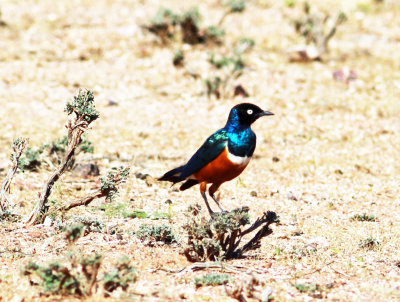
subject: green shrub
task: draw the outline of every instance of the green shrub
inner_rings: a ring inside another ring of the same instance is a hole
[[[130,259],[126,256],[122,256],[116,263],[114,268],[110,272],[106,272],[103,276],[103,287],[107,293],[112,292],[117,289],[120,288],[125,291],[128,287],[132,283],[136,282],[137,278],[137,273],[135,268],[130,265]]]
[[[350,219],[354,221],[361,221],[376,222],[377,220],[376,216],[375,215],[363,213],[364,214],[357,214],[353,215]]]
[[[137,275],[136,271],[130,264],[128,257],[124,256],[120,258],[109,272],[105,272],[99,279],[98,274],[103,260],[103,256],[99,254],[94,254],[85,256],[69,253],[63,264],[54,261],[41,266],[33,262],[31,262],[24,267],[22,273],[32,279],[38,280],[38,283],[30,281],[32,285],[37,284],[41,287],[42,293],[48,295],[62,295],[67,296],[72,295],[82,297],[87,297],[92,295],[95,290],[102,287],[105,291],[105,296],[109,296],[111,292],[119,288],[126,291],[129,285],[133,283],[137,280]]]
[[[175,234],[173,232],[171,227],[167,225],[156,225],[142,224],[139,228],[139,230],[135,233],[137,237],[141,240],[146,242],[146,244],[151,245],[157,242],[162,242],[166,244],[170,244],[176,242],[177,242]]]
[[[367,238],[362,240],[361,240],[358,245],[361,248],[365,249],[369,249],[371,250],[376,248],[381,244],[377,239],[370,237]]]
[[[278,222],[278,218],[274,212],[267,212],[261,217],[257,219],[255,223],[246,229],[242,228],[251,222],[248,215],[249,207],[237,208],[230,212],[215,213],[210,220],[203,217],[199,218],[200,209],[200,205],[189,207],[187,215],[188,217],[188,223],[183,227],[187,234],[188,240],[183,252],[189,261],[199,261],[229,259],[241,257],[245,251],[260,248],[260,239],[272,233],[272,231],[269,227],[270,223]],[[243,236],[259,229],[255,236],[241,247],[240,245]]]
[[[196,286],[196,287],[209,286],[223,285],[228,283],[231,281],[231,277],[227,274],[207,274],[200,278],[198,277],[195,278],[194,282]]]

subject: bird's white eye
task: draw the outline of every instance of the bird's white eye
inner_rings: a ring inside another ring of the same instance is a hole
[[[253,114],[253,110],[252,109],[248,109],[247,112],[249,115]]]

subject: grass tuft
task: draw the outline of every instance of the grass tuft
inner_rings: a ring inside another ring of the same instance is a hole
[[[65,230],[65,239],[71,244],[77,241],[84,233],[86,227],[82,224],[73,224],[71,225],[66,227]]]
[[[42,266],[32,262],[28,263],[21,272],[30,279],[31,286],[37,284],[41,287],[42,293],[49,295],[54,295],[86,297],[90,296],[101,287],[105,290],[104,294],[107,298],[114,290],[120,288],[125,291],[131,283],[137,282],[137,273],[134,267],[131,266],[129,258],[125,256],[121,257],[110,271],[106,272],[98,279],[98,274],[103,260],[103,256],[99,254],[95,254],[84,256],[72,253],[69,253],[67,259],[62,263],[54,261]],[[34,281],[36,279],[38,283]]]
[[[376,239],[372,237],[368,237],[368,238],[361,240],[358,245],[360,248],[372,250],[378,247],[381,243]]]
[[[353,215],[350,219],[353,221],[359,221],[376,222],[377,220],[377,219],[375,215],[363,213],[364,214],[357,214]]]
[[[137,281],[137,273],[135,268],[130,265],[130,259],[126,256],[122,256],[116,263],[114,268],[110,272],[106,272],[102,277],[103,281],[103,287],[106,292],[106,296],[110,293],[119,288],[126,291],[129,285]]]
[[[142,224],[139,229],[135,234],[140,240],[144,241],[146,245],[153,245],[158,242],[161,242],[167,244],[171,244],[177,242],[176,237],[171,227],[167,225],[161,224],[163,225],[156,225]]]
[[[196,287],[209,286],[214,286],[227,284],[232,280],[230,276],[227,274],[208,274],[201,277],[196,277],[194,281]]]

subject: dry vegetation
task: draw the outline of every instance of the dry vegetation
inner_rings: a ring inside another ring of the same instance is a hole
[[[96,1],[8,0],[0,2],[0,183],[5,179],[10,168],[11,143],[18,137],[29,138],[29,147],[34,148],[57,141],[65,135],[65,104],[82,88],[93,90],[100,117],[90,125],[85,137],[93,143],[94,153],[79,153],[75,163],[97,163],[103,177],[112,166],[130,166],[130,176],[113,200],[96,199],[89,204],[58,213],[45,223],[28,226],[23,222],[39,199],[38,195],[56,165],[48,160],[35,171],[18,172],[11,183],[7,203],[15,204],[14,213],[6,212],[0,216],[0,301],[60,300],[81,297],[93,301],[124,299],[160,301],[235,301],[285,300],[386,301],[400,299],[400,177],[400,94],[400,5],[397,0],[309,1],[311,8],[322,16],[330,15],[332,21],[343,10],[347,20],[339,25],[320,59],[292,62],[289,49],[307,49],[306,38],[295,31],[295,20],[304,17],[303,1],[249,0],[243,12],[228,13],[225,1],[154,1],[102,0]],[[223,125],[232,106],[246,100],[275,113],[274,117],[257,121],[253,127],[259,139],[253,161],[239,178],[223,185],[220,190],[222,205],[229,210],[247,205],[252,222],[268,210],[278,213],[280,224],[272,226],[273,233],[263,239],[261,248],[247,252],[244,258],[222,262],[190,263],[182,253],[187,206],[203,202],[197,189],[179,192],[165,183],[156,182],[155,178],[187,159],[209,134]],[[196,5],[201,16],[199,38],[206,39],[209,26],[219,26],[226,35],[201,43],[184,43],[179,36],[171,40],[161,39],[144,28],[162,6],[182,15]],[[51,205],[58,207],[83,198],[102,185],[97,176],[83,177],[67,170],[54,185],[50,198]],[[254,40],[254,45],[242,53],[234,51],[243,37]],[[41,286],[40,276],[52,276],[54,282],[46,289]],[[211,54],[216,58],[229,58],[220,67],[210,63]],[[156,229],[172,230],[175,235],[152,236]],[[233,96],[239,84],[250,97]],[[224,84],[213,92],[205,82],[218,83]],[[231,59],[240,56],[242,65]],[[147,232],[151,238],[142,240]]]

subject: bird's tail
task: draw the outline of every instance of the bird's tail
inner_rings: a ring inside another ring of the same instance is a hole
[[[169,181],[173,183],[174,184],[182,181],[186,179],[182,177],[181,176],[184,165],[169,171],[162,176],[163,177],[158,178],[159,181]],[[187,189],[199,183],[199,181],[195,179],[187,179],[188,180],[184,183],[183,183],[179,189],[182,191]]]
[[[159,181],[169,181],[174,183],[174,184],[183,180],[181,177],[180,178],[184,166],[179,166],[181,167],[178,167],[169,171],[162,176],[163,177],[158,178]]]

